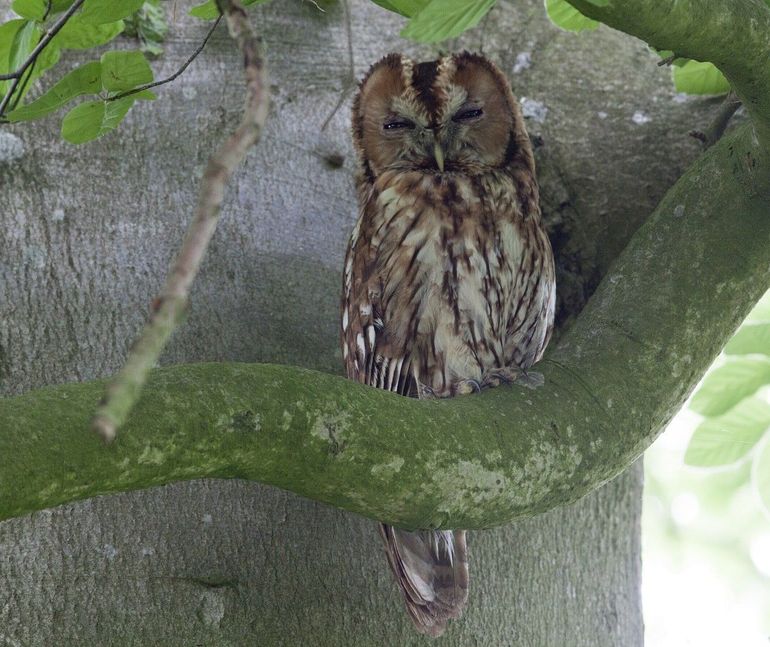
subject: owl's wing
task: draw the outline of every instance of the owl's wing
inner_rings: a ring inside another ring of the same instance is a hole
[[[416,396],[417,392],[415,381],[412,375],[408,344],[396,340],[385,319],[382,297],[385,292],[386,280],[378,265],[378,250],[367,233],[360,230],[366,226],[366,220],[361,218],[351,237],[346,257],[343,281],[342,318],[342,348],[347,377],[371,386],[395,392],[405,396]]]

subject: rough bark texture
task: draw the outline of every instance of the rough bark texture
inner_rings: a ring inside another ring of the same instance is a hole
[[[12,645],[83,644],[180,645],[301,644],[418,644],[393,586],[371,522],[264,486],[211,480],[92,500],[0,523],[0,638]],[[221,32],[197,63],[153,104],[137,105],[124,126],[95,144],[75,148],[59,141],[57,119],[0,132],[0,377],[4,394],[20,393],[43,385],[105,376],[115,371],[143,321],[190,216],[198,178],[209,153],[240,112],[239,64],[229,38]],[[355,213],[346,104],[323,134],[319,129],[348,79],[344,13],[338,4],[321,14],[310,2],[276,2],[251,13],[267,41],[275,105],[262,142],[238,174],[223,208],[225,216],[193,293],[191,315],[163,358],[164,363],[207,360],[272,361],[338,372],[337,301],[341,256]],[[548,25],[539,0],[498,5],[484,25],[452,46],[483,50],[499,59],[519,94],[530,98],[530,133],[543,139],[538,151],[545,212],[559,258],[562,321],[576,313],[627,240],[699,150],[685,133],[708,122],[709,101],[679,100],[644,45],[606,29],[576,37]],[[640,466],[577,504],[506,528],[476,533],[471,537],[473,589],[466,620],[453,624],[442,645],[642,645],[639,581]],[[400,20],[362,0],[351,2],[356,74],[385,52],[399,48],[427,57],[434,53],[396,38]],[[178,17],[157,76],[173,71],[202,36],[206,27]],[[327,161],[334,152],[346,156],[341,170]],[[532,65],[516,68],[517,56],[529,51]]]

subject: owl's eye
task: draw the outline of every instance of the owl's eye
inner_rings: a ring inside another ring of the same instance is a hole
[[[391,118],[384,122],[383,127],[384,130],[391,131],[402,129],[412,129],[416,126],[412,121],[402,118]]]
[[[452,117],[453,121],[458,122],[468,122],[473,121],[479,118],[483,115],[483,108],[470,107],[472,108],[467,108],[461,109]]]

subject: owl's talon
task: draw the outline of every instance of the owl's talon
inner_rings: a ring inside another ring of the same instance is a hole
[[[517,382],[524,373],[521,369],[514,367],[503,367],[490,370],[485,373],[482,379],[482,388],[493,388],[502,385],[509,385]]]
[[[481,390],[481,385],[478,381],[471,379],[467,379],[455,383],[452,388],[453,395],[468,395],[474,393],[479,393]]]
[[[419,381],[417,386],[418,392],[418,399],[423,399],[427,400],[432,399],[437,399],[438,397],[435,392],[432,388],[420,382]]]

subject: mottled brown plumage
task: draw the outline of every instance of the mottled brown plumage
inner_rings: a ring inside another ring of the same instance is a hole
[[[503,73],[484,56],[463,53],[420,64],[394,53],[374,64],[362,82],[353,107],[353,137],[360,163],[357,179],[360,215],[349,243],[345,264],[342,306],[342,347],[348,378],[411,397],[448,397],[507,382],[539,360],[552,332],[555,296],[555,274],[551,248],[541,222],[533,156],[521,113]],[[404,531],[380,524],[388,560],[403,593],[410,614],[420,632],[440,636],[448,619],[459,616],[467,598],[468,577],[465,531]]]

